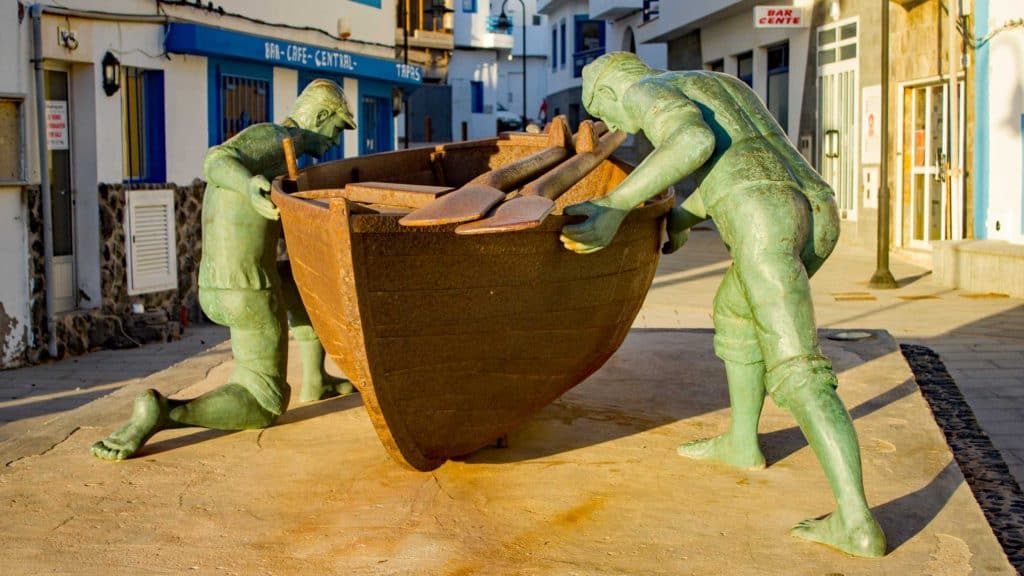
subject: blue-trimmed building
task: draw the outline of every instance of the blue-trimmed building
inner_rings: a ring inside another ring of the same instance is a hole
[[[396,59],[396,3],[388,0],[291,0],[287,2],[144,0],[64,0],[51,4],[6,3],[0,25],[0,215],[7,223],[0,231],[0,368],[121,343],[124,331],[136,337],[173,337],[186,321],[197,317],[195,274],[201,251],[199,216],[205,150],[253,123],[283,120],[301,89],[317,76],[333,79],[343,87],[359,124],[327,158],[339,158],[395,149],[401,119],[395,116],[401,97],[422,85],[423,69]],[[41,62],[41,84],[37,90],[34,62]]]

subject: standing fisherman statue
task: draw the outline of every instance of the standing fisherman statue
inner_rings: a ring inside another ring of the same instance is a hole
[[[754,92],[734,76],[704,71],[661,72],[650,68],[632,53],[608,53],[583,68],[583,103],[590,114],[603,120],[612,129],[644,133],[656,148],[610,195],[569,207],[564,212],[589,217],[586,221],[563,228],[562,241],[567,248],[585,254],[607,246],[630,210],[686,176],[693,176],[699,188],[669,215],[666,254],[684,245],[690,227],[709,218],[715,222],[733,259],[714,300],[715,352],[725,362],[732,412],[730,429],[719,437],[682,444],[678,452],[687,457],[720,461],[743,468],[763,468],[766,462],[758,444],[757,427],[766,394],[794,416],[823,468],[837,501],[837,511],[821,519],[804,520],[792,529],[792,535],[829,545],[856,556],[877,557],[886,554],[885,536],[869,510],[863,489],[859,446],[851,418],[835,390],[837,383],[830,361],[820,353],[808,280],[830,254],[838,240],[839,222],[832,189],[798,154]]]
[[[207,183],[202,209],[203,253],[199,271],[200,303],[208,318],[229,327],[235,366],[227,384],[190,400],[168,399],[152,388],[137,396],[130,419],[122,428],[92,446],[93,456],[116,461],[133,456],[157,430],[191,426],[228,430],[259,428],[271,425],[286,409],[291,395],[286,376],[289,319],[303,362],[303,383],[300,400],[310,401],[353,390],[350,382],[329,377],[323,370],[324,352],[300,300],[288,267],[277,268],[277,248],[281,233],[278,210],[269,199],[270,180],[286,172],[286,163],[281,141],[290,136],[299,152],[319,157],[339,142],[342,130],[356,128],[342,89],[332,81],[320,79],[312,81],[299,95],[288,118],[280,125],[265,123],[252,125],[207,153],[203,172]]]

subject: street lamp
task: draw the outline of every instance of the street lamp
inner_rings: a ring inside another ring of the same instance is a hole
[[[526,70],[526,30],[527,26],[525,18],[526,16],[526,8],[523,0],[518,0],[522,8],[522,17],[523,21],[522,26],[522,77],[523,88],[522,93],[523,100],[522,107],[522,129],[525,130],[528,121],[527,114]],[[503,0],[500,11],[500,14],[495,27],[503,32],[508,32],[513,26],[511,21],[505,11],[505,7],[508,0]]]

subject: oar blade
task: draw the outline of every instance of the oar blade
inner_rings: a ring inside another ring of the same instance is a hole
[[[483,217],[490,209],[504,200],[506,193],[493,187],[482,185],[465,186],[440,198],[408,214],[399,220],[400,225],[412,227],[440,225],[472,221]]]
[[[496,233],[518,231],[536,227],[555,209],[555,202],[542,196],[519,196],[500,205],[490,217],[461,225],[454,230],[457,234],[466,235]]]

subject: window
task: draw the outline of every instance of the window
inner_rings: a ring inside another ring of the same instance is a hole
[[[557,70],[558,64],[557,54],[558,40],[558,32],[557,27],[552,26],[551,31],[551,66],[552,70]]]
[[[465,13],[477,13],[477,0],[462,0],[462,11]]]
[[[605,49],[605,22],[601,20],[590,20],[588,15],[576,15],[574,25],[574,40],[573,77],[580,77],[583,67],[604,53]]]
[[[272,67],[226,60],[222,61],[212,60],[210,64],[211,84],[212,91],[211,100],[210,145],[216,145],[225,141],[252,124],[271,121],[272,104]]]
[[[166,181],[165,158],[165,143],[163,71],[142,69],[133,67],[122,67],[122,135],[123,177],[125,181],[154,183]]]
[[[7,181],[24,181],[23,164],[23,156],[24,152],[22,147],[23,137],[21,112],[22,114],[22,100],[0,99],[0,149],[5,151],[0,157],[0,182]]]
[[[705,69],[709,71],[718,72],[724,72],[724,59],[719,59],[705,64]]]
[[[566,21],[567,20],[563,19],[560,24],[560,68],[564,69],[566,65],[566,44],[567,30]]]
[[[858,36],[858,25],[856,21],[839,24],[834,24],[820,28],[817,34],[818,49],[817,53],[819,66],[857,58],[858,48],[857,44]]]
[[[471,95],[471,113],[484,113],[484,97],[483,82],[479,81],[470,81]]]
[[[736,56],[737,64],[737,76],[749,86],[753,87],[753,56],[752,52],[747,52],[747,53]]]
[[[789,47],[788,43],[772,47],[767,49],[767,76],[768,80],[767,95],[767,107],[785,131],[788,126],[789,72]]]
[[[377,8],[381,8],[381,0],[352,0],[353,2],[366,5],[372,7]]]
[[[642,17],[643,22],[647,22],[659,18],[659,0],[643,0]]]
[[[127,197],[128,219],[126,233],[127,241],[128,295],[177,289],[177,266],[174,197],[173,190],[163,190],[129,190]]]

